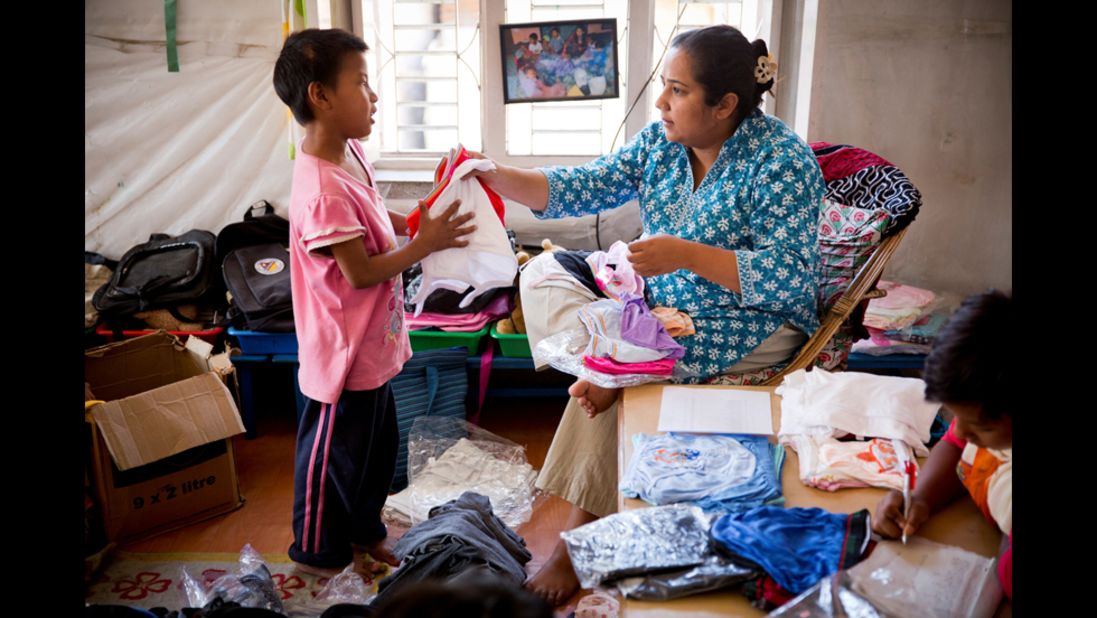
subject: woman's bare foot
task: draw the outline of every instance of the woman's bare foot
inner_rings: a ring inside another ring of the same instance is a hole
[[[579,584],[566,549],[562,543],[558,543],[552,555],[539,571],[526,582],[524,586],[545,600],[554,607],[562,605],[579,590]]]
[[[580,378],[568,388],[568,394],[577,399],[586,412],[589,418],[593,418],[598,414],[610,407],[616,400],[620,389],[609,389],[598,386]]]
[[[525,586],[555,607],[565,603],[579,590],[579,584],[563,540],[558,540],[548,561],[526,582]],[[573,504],[570,507],[564,529],[571,530],[596,520],[597,517]]]

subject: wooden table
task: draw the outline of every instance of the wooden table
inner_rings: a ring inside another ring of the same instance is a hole
[[[931,541],[957,546],[987,557],[997,556],[1002,536],[996,527],[987,522],[972,501],[960,499],[932,518],[918,533]],[[876,504],[887,490],[874,488],[846,489],[829,492],[805,486],[799,479],[799,464],[796,452],[786,446],[786,457],[782,472],[782,487],[787,507],[819,507],[835,513],[852,513],[865,508],[874,511]],[[736,587],[727,590],[691,596],[670,601],[652,602],[625,600],[621,606],[627,618],[663,616],[765,616],[763,612],[751,607],[746,597]],[[618,478],[622,478],[633,449],[631,436],[640,432],[654,434],[656,430],[664,385],[645,385],[626,389],[619,407],[618,424]],[[689,388],[735,389],[770,392],[774,429],[780,428],[780,397],[774,394],[775,387],[693,386]],[[618,492],[618,511],[651,506],[641,500],[625,498]],[[1010,615],[1009,607],[1005,606],[997,615]],[[770,441],[776,443],[776,435]]]

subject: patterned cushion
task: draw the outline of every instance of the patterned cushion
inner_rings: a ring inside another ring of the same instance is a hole
[[[828,371],[843,371],[846,367],[848,357],[853,341],[848,325],[843,325],[835,335],[824,347],[816,358],[814,365]],[[775,376],[784,366],[762,368],[751,372],[727,374],[711,378],[703,383],[709,384],[742,386],[747,385],[762,385],[769,379]]]
[[[844,291],[858,271],[879,245],[890,220],[888,213],[879,209],[875,211],[844,205],[825,198],[821,211],[818,230],[821,256],[817,273],[819,285],[818,308],[820,316],[825,315]]]
[[[879,245],[891,220],[889,214],[882,210],[875,211],[844,205],[826,198],[820,213],[818,229],[821,256],[817,274],[819,285],[818,307],[820,316],[825,316],[850,283],[857,272]],[[813,365],[828,370],[841,370],[845,368],[854,338],[852,325],[845,323],[820,352]],[[783,367],[777,366],[740,374],[726,374],[712,378],[704,383],[726,385],[760,385],[777,374]]]
[[[826,196],[821,210],[818,230],[821,256],[817,272],[819,285],[818,304],[819,316],[825,316],[884,237],[897,232],[913,221],[921,205],[921,194],[902,172],[888,161],[866,150],[850,146],[816,142],[810,145],[822,170],[826,187]],[[850,350],[855,337],[853,325],[847,320],[815,359],[814,365],[829,370],[842,370],[846,367]],[[732,385],[760,385],[777,374],[782,367],[771,367],[743,374],[729,374],[710,379],[705,383]],[[856,310],[851,318],[856,319],[859,314]]]
[[[892,235],[909,225],[917,215],[922,202],[922,195],[902,171],[888,161],[870,151],[847,145],[837,145],[824,142],[814,142],[810,145],[822,170],[826,187],[826,196],[844,204],[874,210],[883,210],[889,214],[889,222],[885,235]]]

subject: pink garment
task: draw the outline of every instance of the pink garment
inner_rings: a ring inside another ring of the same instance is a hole
[[[509,315],[513,311],[511,294],[500,294],[480,312],[471,314],[449,314],[423,311],[419,316],[410,316],[405,319],[409,330],[421,330],[435,327],[448,332],[472,332],[480,330],[489,323]]]
[[[931,291],[890,281],[881,280],[876,287],[887,292],[886,296],[870,301],[871,305],[884,309],[900,309],[908,307],[923,307],[936,300],[936,294]]]
[[[334,404],[343,390],[371,390],[383,385],[400,371],[411,353],[404,323],[401,280],[398,276],[365,289],[353,289],[331,254],[329,246],[360,238],[371,257],[397,249],[396,236],[387,211],[377,191],[337,165],[306,153],[299,143],[295,161],[289,210],[291,287],[298,346],[300,391],[312,400]],[[376,177],[356,139],[347,141],[357,160],[371,180]]]
[[[437,313],[424,311],[418,316],[407,316],[406,320],[409,331],[425,330],[433,328],[449,332],[474,332],[480,330],[489,323],[496,320],[499,316],[490,316],[482,313],[458,315]]]
[[[638,363],[621,363],[609,357],[598,357],[584,356],[583,361],[585,366],[596,371],[607,374],[616,375],[642,374],[649,375],[669,375],[673,373],[675,359],[663,359],[654,361]]]
[[[662,322],[669,335],[673,337],[686,336],[695,334],[693,323],[689,315],[679,311],[674,308],[664,307],[656,307],[651,309],[651,313]]]
[[[949,427],[942,439],[942,440],[951,444],[962,450],[967,447],[967,442],[959,438],[955,434],[954,430],[956,422],[955,423],[955,417],[950,423]]]
[[[627,244],[622,241],[615,241],[608,251],[597,251],[590,254],[586,259],[598,286],[608,297],[617,300],[626,292],[643,298],[644,279],[634,271],[628,259],[630,252]]]
[[[903,463],[914,458],[910,448],[900,440],[874,439],[867,441],[854,441],[842,442],[830,437],[800,434],[781,438],[782,443],[789,444],[797,453],[800,466],[800,479],[805,485],[828,491],[846,488],[873,486],[901,491],[903,482]]]
[[[898,330],[912,326],[932,309],[932,305],[937,296],[931,291],[882,280],[877,287],[887,292],[887,296],[871,300],[868,305],[863,322],[865,326],[885,330]]]
[[[872,327],[865,327],[869,334],[869,338],[856,341],[852,344],[851,352],[878,356],[897,354],[928,354],[932,347],[928,344],[907,342],[897,338],[889,337],[886,332]]]

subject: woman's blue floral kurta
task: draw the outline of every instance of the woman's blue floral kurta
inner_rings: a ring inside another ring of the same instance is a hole
[[[682,362],[688,371],[702,377],[722,374],[787,322],[810,335],[818,326],[815,271],[819,257],[817,223],[824,187],[821,171],[810,148],[780,120],[755,110],[723,145],[718,157],[695,192],[687,147],[668,141],[660,121],[650,124],[623,148],[580,167],[543,168],[549,183],[549,203],[537,217],[548,218],[593,214],[638,199],[644,235],[666,234],[736,252],[742,295],[684,269],[646,279],[652,305],[670,306],[691,315],[697,334],[677,339],[688,351]]]

